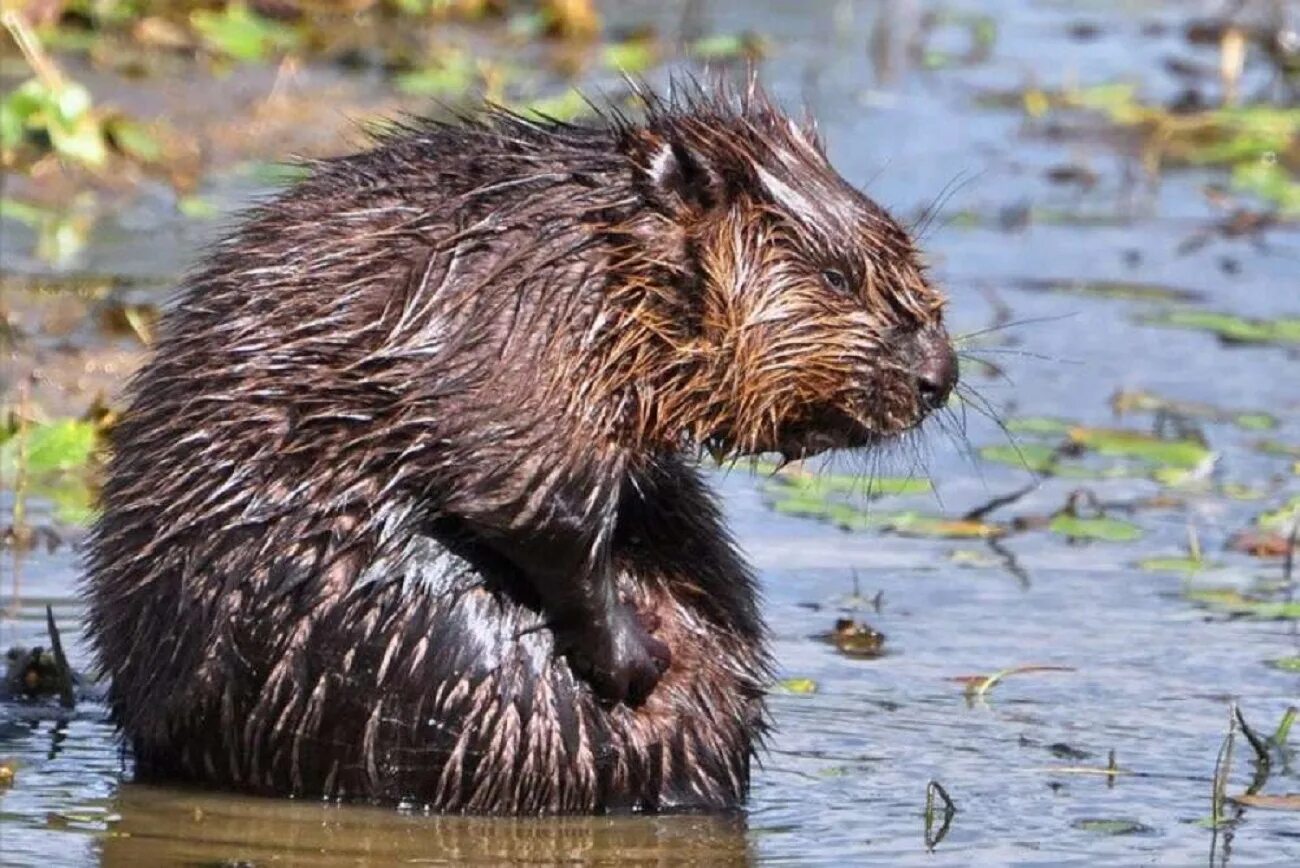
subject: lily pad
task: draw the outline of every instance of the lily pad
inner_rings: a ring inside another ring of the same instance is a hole
[[[1220,565],[1207,562],[1198,558],[1169,556],[1171,557],[1155,557],[1145,558],[1137,562],[1137,566],[1144,571],[1178,573],[1186,575],[1193,575],[1209,569],[1215,569]]]
[[[1046,437],[1061,436],[1066,434],[1077,424],[1066,420],[1055,417],[1021,417],[1007,420],[1005,424],[1006,430],[1010,433],[1016,435],[1038,437]]]
[[[1259,515],[1256,520],[1257,525],[1263,529],[1280,534],[1287,534],[1300,520],[1300,495],[1295,495],[1278,509],[1265,512]]]
[[[1073,828],[1102,835],[1115,836],[1142,834],[1148,834],[1153,831],[1151,827],[1131,819],[1121,818],[1086,818],[1075,821],[1071,824]]]
[[[930,480],[916,477],[872,477],[843,474],[783,473],[774,474],[773,485],[779,489],[791,489],[809,497],[825,496],[834,494],[853,495],[870,498],[894,495],[912,495],[929,493],[933,488]]]
[[[1050,531],[1075,540],[1095,540],[1115,542],[1123,542],[1135,540],[1142,536],[1142,531],[1137,525],[1124,520],[1107,517],[1080,517],[1063,513],[1053,517],[1048,526]]]
[[[254,61],[263,59],[272,53],[295,48],[299,41],[299,34],[292,28],[258,14],[242,2],[234,2],[219,11],[199,9],[191,14],[190,21],[196,33],[210,49],[239,61]]]
[[[816,693],[818,688],[817,681],[807,678],[788,678],[778,681],[778,686],[789,693],[799,695],[806,695]]]
[[[1217,335],[1221,341],[1231,344],[1300,344],[1300,317],[1284,316],[1273,319],[1251,319],[1230,314],[1191,310],[1169,310],[1143,318],[1145,324],[1161,327],[1206,331]]]
[[[450,53],[429,67],[401,74],[393,80],[397,88],[404,93],[421,96],[453,97],[462,95],[472,87],[477,77],[477,67],[468,56],[462,53]]]
[[[1034,473],[1052,473],[1056,468],[1059,457],[1058,449],[1050,445],[1038,443],[1025,443],[1017,446],[1007,445],[986,446],[979,449],[980,457],[988,461],[1025,469]]]
[[[1268,413],[1256,411],[1229,411],[1204,402],[1186,401],[1167,398],[1144,390],[1121,390],[1112,396],[1110,403],[1113,410],[1118,414],[1133,412],[1167,413],[1178,416],[1202,419],[1223,423],[1231,423],[1244,430],[1258,431],[1273,430],[1279,423],[1276,417]]]
[[[1211,451],[1202,443],[1189,439],[1163,439],[1142,432],[1125,429],[1097,428],[1078,426],[1069,430],[1068,436],[1071,442],[1102,455],[1139,459],[1161,465],[1189,468],[1195,468],[1211,456]]]
[[[1273,600],[1248,596],[1234,588],[1192,588],[1184,592],[1187,599],[1217,612],[1262,620],[1293,620],[1300,619],[1300,601]]]

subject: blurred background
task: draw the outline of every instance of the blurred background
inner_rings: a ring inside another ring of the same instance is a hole
[[[1138,861],[1259,865],[1300,863],[1300,774],[1290,727],[1300,695],[1300,608],[1293,565],[1300,492],[1300,4],[1292,0],[808,0],[246,0],[0,0],[0,386],[0,649],[8,652],[0,699],[0,864],[344,864],[552,862],[1131,864]],[[740,78],[751,66],[783,104],[817,116],[838,170],[913,228],[951,300],[950,325],[962,348],[963,391],[922,437],[880,456],[840,455],[807,467],[739,466],[714,473],[732,523],[761,574],[780,674],[772,699],[775,725],[746,816],[480,821],[356,807],[257,800],[136,785],[95,692],[79,632],[77,543],[92,515],[103,433],[117,418],[119,389],[147,352],[159,312],[187,267],[244,207],[298,177],[290,158],[355,151],[369,122],[483,99],[580,123],[594,100],[627,103],[626,73],[662,84],[673,69]]]

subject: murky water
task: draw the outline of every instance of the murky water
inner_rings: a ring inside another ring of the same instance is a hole
[[[47,707],[0,705],[0,760],[13,764],[15,781],[0,793],[0,863],[17,866],[62,864],[445,864],[572,861],[1007,864],[1201,863],[1211,858],[1212,777],[1232,701],[1265,733],[1300,699],[1300,675],[1268,663],[1300,654],[1295,621],[1234,617],[1193,604],[1185,577],[1136,569],[1140,558],[1184,553],[1191,532],[1216,569],[1212,584],[1248,588],[1282,580],[1282,564],[1224,551],[1228,536],[1300,490],[1292,463],[1251,448],[1261,435],[1226,424],[1202,424],[1220,478],[1263,489],[1258,501],[1184,492],[1177,503],[1128,514],[1143,534],[1135,543],[1073,543],[1041,530],[1011,535],[996,552],[982,543],[845,531],[773,510],[770,483],[739,469],[717,476],[739,539],[761,571],[780,674],[791,686],[770,699],[776,724],[745,816],[518,820],[443,818],[369,808],[241,798],[136,785],[99,704],[85,701],[66,719]],[[775,43],[763,74],[785,101],[807,101],[820,119],[840,171],[904,215],[956,188],[943,213],[970,218],[934,224],[924,242],[951,297],[955,332],[984,330],[1004,309],[1026,325],[996,333],[1003,378],[969,369],[969,381],[1005,416],[1061,416],[1085,425],[1114,425],[1109,398],[1121,387],[1276,416],[1272,440],[1300,445],[1300,371],[1295,346],[1227,346],[1209,335],[1142,324],[1163,303],[1050,290],[1113,281],[1191,290],[1194,308],[1258,317],[1300,316],[1300,227],[1273,227],[1261,247],[1248,238],[1214,238],[1194,251],[1179,249],[1190,235],[1222,218],[1202,192],[1223,173],[1194,169],[1143,177],[1132,143],[1031,124],[1020,111],[984,107],[980,95],[1023,87],[1133,80],[1157,100],[1176,89],[1163,60],[1186,49],[1181,22],[1218,4],[1160,2],[996,3],[996,40],[986,56],[928,65],[906,49],[927,13],[988,12],[993,4],[905,2],[767,3],[701,4],[698,21],[717,31],[754,29]],[[107,294],[151,297],[177,273],[213,228],[176,218],[146,196],[99,226],[73,271],[119,278]],[[876,502],[872,509],[912,508],[954,517],[1031,481],[1025,470],[976,459],[938,430],[880,467],[932,475],[937,493]],[[69,634],[79,615],[76,554],[65,548],[4,564],[0,647],[44,643],[46,603]],[[1235,822],[1217,835],[1214,858],[1238,865],[1300,864],[1300,812],[1227,807]],[[1135,501],[1163,490],[1141,476],[1093,481],[1050,479],[1005,510],[1010,516],[1050,515],[1083,483],[1107,501]],[[848,613],[886,633],[885,656],[852,660],[816,637]],[[6,223],[0,246],[6,272],[58,285],[35,255],[31,235]],[[940,782],[958,807],[940,841],[929,848],[924,811],[929,780]],[[982,697],[968,699],[954,678],[1022,665],[1062,667],[1010,676]],[[1276,752],[1265,792],[1300,793],[1300,766],[1286,749]],[[627,3],[610,17],[679,27],[682,9]],[[209,182],[207,192],[228,207],[246,199],[257,183],[228,173]],[[974,448],[1006,442],[997,427],[972,412],[965,435]],[[1241,793],[1256,770],[1240,737],[1226,792]],[[967,51],[967,30],[945,26],[929,42],[958,56]],[[1054,183],[1047,175],[1064,165],[1085,167],[1097,180],[1088,186]],[[66,635],[73,666],[87,662],[76,635]],[[5,290],[11,302],[31,281],[13,281]],[[110,385],[121,373],[111,365],[95,374]],[[1149,429],[1149,415],[1122,420]],[[51,507],[31,503],[33,522]],[[861,471],[860,458],[835,463]]]

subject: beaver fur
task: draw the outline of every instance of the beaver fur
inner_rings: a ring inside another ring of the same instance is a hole
[[[957,374],[937,292],[927,281],[909,233],[835,173],[813,128],[792,121],[754,87],[738,94],[696,86],[664,99],[644,90],[638,119],[608,109],[590,126],[523,117],[495,107],[449,120],[407,120],[381,132],[370,151],[311,164],[309,177],[253,211],[189,278],[163,319],[154,355],[129,385],[129,405],[117,427],[88,559],[89,632],[140,777],[201,782],[250,792],[402,802],[441,811],[532,813],[731,808],[745,800],[751,759],[763,732],[768,661],[753,576],[734,547],[694,459],[703,448],[725,458],[776,451],[795,458],[830,448],[868,446],[915,426],[947,397]]]

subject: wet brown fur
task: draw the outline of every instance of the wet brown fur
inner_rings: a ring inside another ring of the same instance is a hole
[[[764,729],[762,699],[768,664],[755,587],[692,460],[701,447],[728,456],[868,445],[916,425],[925,413],[914,382],[918,334],[940,331],[940,296],[928,286],[907,232],[833,172],[814,132],[791,121],[755,90],[736,95],[690,88],[669,100],[646,93],[643,119],[607,113],[592,127],[526,119],[494,108],[449,122],[414,120],[387,130],[367,153],[313,164],[310,177],[261,207],[192,274],[164,321],[154,357],[131,383],[88,556],[89,634],[112,683],[109,703],[133,750],[140,777],[190,780],[255,792],[407,802],[439,810],[510,814],[735,807],[746,797],[750,760]],[[499,543],[545,558],[549,533],[590,528],[592,550],[609,557],[622,594],[673,652],[671,665],[643,704],[601,703],[559,650],[543,604]],[[828,269],[844,275],[846,288],[827,286]]]

